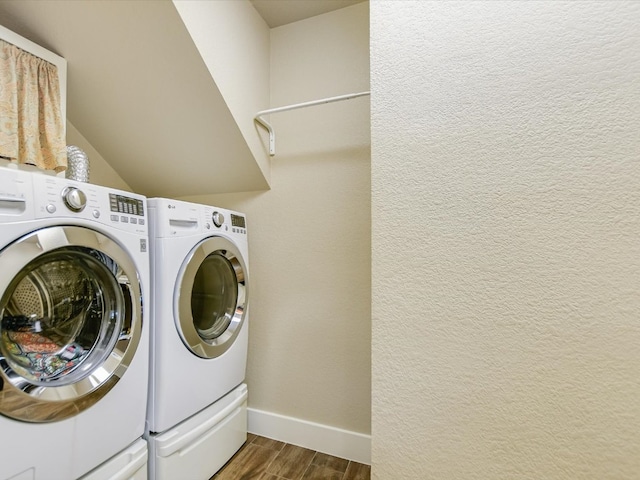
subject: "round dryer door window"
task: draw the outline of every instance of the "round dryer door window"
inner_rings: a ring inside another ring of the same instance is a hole
[[[114,242],[100,233],[82,227],[52,227],[35,232],[6,247],[0,254],[0,270],[3,274],[0,284],[0,413],[23,421],[40,422],[59,420],[78,413],[96,402],[113,387],[128,365],[140,337],[140,288],[134,266],[126,253]]]
[[[233,343],[239,332],[244,320],[247,303],[248,290],[246,265],[242,256],[233,243],[222,237],[212,237],[202,242],[193,249],[183,265],[178,279],[177,288],[176,316],[178,323],[178,330],[185,345],[195,354],[204,358],[214,358],[225,352]]]

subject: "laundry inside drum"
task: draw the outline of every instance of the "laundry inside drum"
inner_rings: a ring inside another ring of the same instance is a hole
[[[113,297],[101,284],[108,271],[89,264],[96,262],[77,255],[59,254],[30,263],[12,282],[0,302],[0,312],[2,316],[0,327],[0,350],[8,365],[18,374],[34,384],[67,384],[77,380],[79,367],[105,339],[103,320],[110,307],[115,308]]]

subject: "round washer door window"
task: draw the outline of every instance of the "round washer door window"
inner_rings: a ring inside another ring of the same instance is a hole
[[[177,283],[176,308],[177,327],[183,342],[193,353],[203,358],[214,358],[224,353],[230,347],[237,336],[244,321],[247,304],[248,289],[246,265],[239,251],[231,241],[221,237],[212,237],[202,242],[191,251],[180,272]]]
[[[0,270],[8,275],[0,280],[0,413],[13,418],[30,422],[43,422],[59,420],[74,415],[94,404],[112,388],[127,368],[140,339],[141,326],[140,288],[134,264],[121,247],[101,233],[83,227],[52,227],[37,231],[13,243],[0,252]]]

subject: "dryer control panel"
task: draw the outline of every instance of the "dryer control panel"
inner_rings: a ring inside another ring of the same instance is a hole
[[[75,218],[88,219],[111,227],[136,233],[147,234],[146,207],[146,198],[141,195],[92,184],[74,181],[57,177],[42,175],[33,175],[33,187],[36,218],[46,218],[50,217],[61,218]]]

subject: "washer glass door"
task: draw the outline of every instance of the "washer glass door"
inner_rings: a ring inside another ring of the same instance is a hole
[[[42,422],[58,420],[74,415],[94,404],[112,388],[126,369],[140,338],[140,288],[135,269],[128,255],[114,242],[99,232],[79,227],[53,227],[37,231],[13,243],[0,252],[0,270],[9,276],[0,280],[0,413],[16,419],[32,422]]]
[[[222,237],[212,237],[203,241],[192,250],[182,267],[178,278],[177,287],[176,317],[178,330],[185,345],[195,354],[203,358],[214,358],[224,353],[232,344],[239,333],[245,317],[248,290],[246,265],[242,256],[233,243]]]

